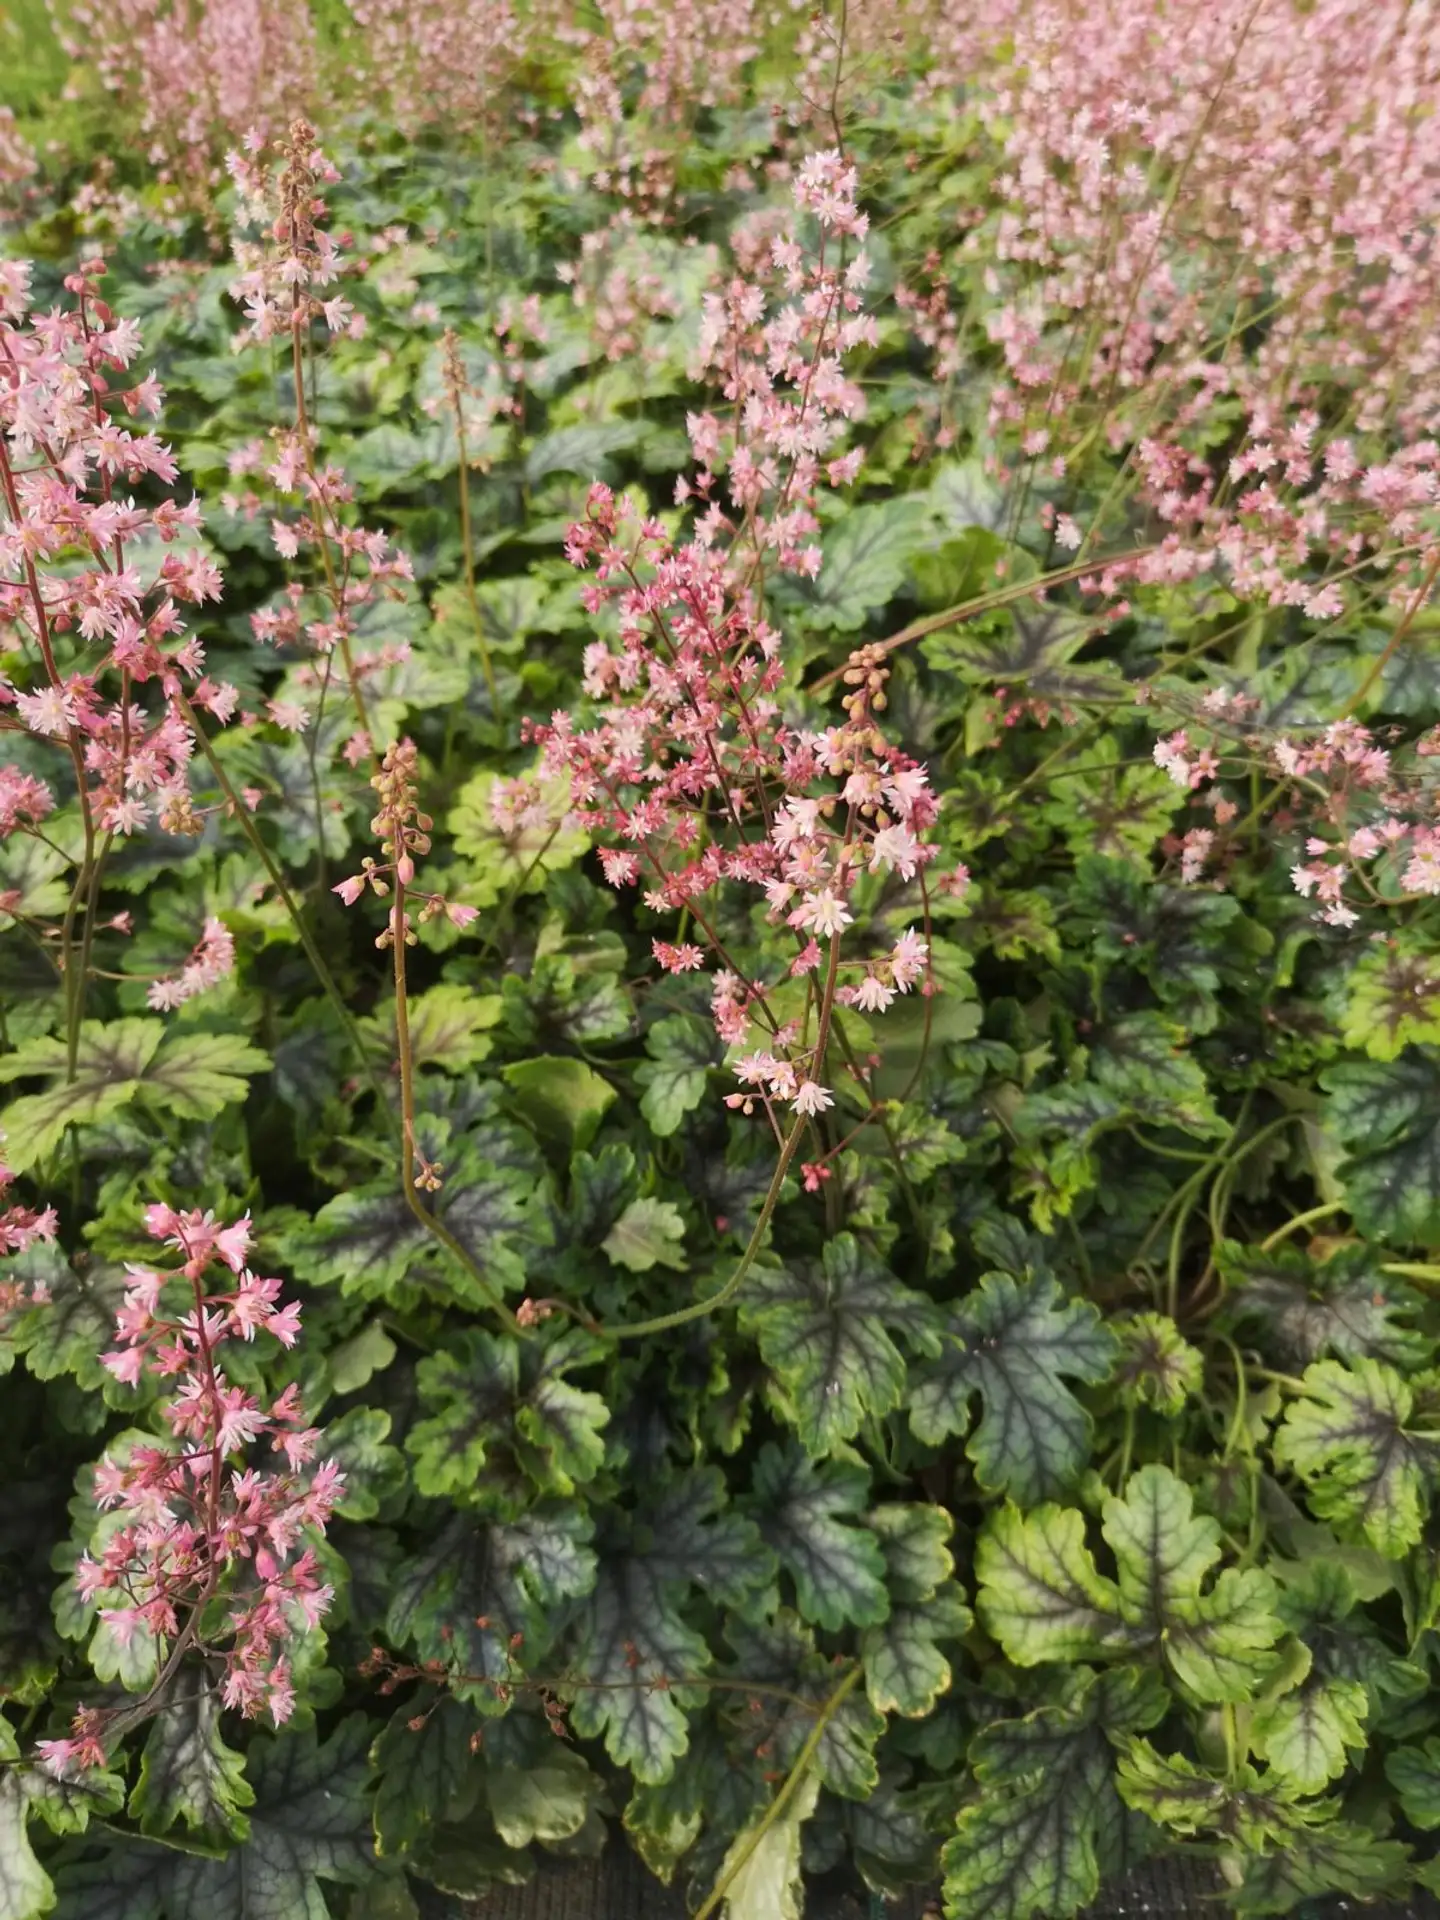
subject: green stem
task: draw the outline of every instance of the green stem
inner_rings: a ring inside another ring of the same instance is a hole
[[[457,392],[455,413],[459,459],[459,500],[465,585],[480,654],[482,668],[496,721],[500,722],[502,718],[494,669],[479,604],[473,560],[471,515],[468,480],[468,454],[463,422],[463,408]]]
[[[808,1734],[782,1786],[731,1864],[724,1870],[705,1900],[696,1911],[693,1920],[712,1920],[731,1885],[749,1861],[771,1827],[780,1819],[795,1796],[813,1760],[828,1725],[863,1676],[863,1668],[857,1665],[851,1669],[827,1699]]]
[[[356,1022],[310,932],[278,866],[228,776],[185,693],[177,691],[176,700],[198,742],[222,792],[269,877],[287,911],[322,988],[334,1008],[353,1047],[381,1112],[395,1125],[387,1097],[373,1070]]]
[[[1260,1252],[1267,1253],[1294,1233],[1312,1222],[1323,1219],[1343,1210],[1344,1204],[1341,1200],[1316,1206],[1293,1217],[1264,1240],[1260,1245]]]
[[[396,873],[391,925],[396,1001],[396,1029],[401,1089],[402,1185],[407,1205],[418,1224],[459,1262],[476,1285],[486,1306],[497,1314],[508,1332],[522,1336],[526,1330],[518,1318],[504,1303],[495,1288],[465,1247],[422,1202],[414,1178],[418,1154],[414,1134],[414,1077],[408,1022],[408,996],[406,972],[405,886]]]
[[[1044,593],[1054,587],[1113,566],[1141,558],[1157,550],[1155,542],[1124,551],[1044,573],[1031,580],[1012,584],[922,618],[879,644],[886,656],[904,645],[979,615]],[[843,676],[846,668],[843,664],[824,675],[808,688],[811,693],[818,693]]]
[[[615,1327],[604,1326],[594,1329],[606,1338],[619,1339],[647,1338],[704,1317],[723,1308],[737,1293],[758,1254],[790,1165],[806,1126],[805,1116],[797,1116],[783,1143],[775,1171],[751,1236],[730,1278],[717,1292],[689,1306],[664,1315]]]

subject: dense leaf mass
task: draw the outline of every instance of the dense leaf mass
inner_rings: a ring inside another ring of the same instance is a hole
[[[1110,0],[1059,11],[1039,0],[596,0],[17,0],[0,26],[0,1920],[449,1920],[559,1858],[626,1843],[709,1920],[802,1920],[812,1879],[842,1868],[879,1896],[939,1885],[945,1920],[1069,1920],[1139,1862],[1168,1854],[1211,1876],[1215,1910],[1260,1916],[1440,1889],[1440,601],[1439,11],[1402,0]]]

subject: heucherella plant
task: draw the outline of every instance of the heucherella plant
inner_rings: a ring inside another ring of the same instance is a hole
[[[314,1545],[341,1494],[344,1478],[333,1460],[311,1467],[321,1434],[307,1425],[293,1384],[268,1405],[227,1376],[221,1354],[226,1344],[264,1336],[292,1348],[299,1333],[299,1303],[278,1304],[283,1283],[255,1275],[246,1264],[251,1239],[249,1216],[225,1227],[210,1216],[157,1204],[146,1211],[146,1230],[182,1259],[174,1271],[132,1266],[105,1368],[119,1383],[136,1389],[147,1374],[174,1387],[162,1414],[170,1439],[159,1446],[133,1435],[123,1454],[105,1457],[95,1474],[98,1531],[75,1571],[77,1591],[121,1655],[151,1680],[142,1701],[128,1708],[80,1708],[69,1736],[39,1743],[43,1764],[60,1777],[105,1764],[107,1740],[163,1709],[190,1656],[193,1684],[207,1662],[217,1666],[224,1705],[250,1718],[265,1712],[278,1724],[294,1710],[289,1643],[318,1625],[334,1594],[320,1576]],[[263,1444],[272,1461],[252,1465]]]
[[[230,294],[244,305],[247,323],[237,345],[287,341],[293,400],[293,424],[278,430],[265,472],[279,499],[271,529],[276,551],[288,562],[304,555],[320,564],[311,592],[297,579],[275,605],[251,614],[253,636],[264,645],[308,645],[321,665],[297,670],[289,694],[268,702],[269,719],[287,731],[299,734],[323,718],[331,686],[334,658],[339,656],[355,725],[344,744],[344,757],[352,768],[382,750],[372,733],[365,677],[404,661],[404,647],[360,654],[353,643],[357,618],[382,595],[399,596],[414,574],[407,556],[393,547],[387,535],[355,525],[347,512],[354,495],[340,466],[322,460],[307,401],[307,352],[317,322],[333,334],[362,327],[350,302],[332,289],[340,274],[339,248],[324,226],[326,208],[319,189],[339,178],[307,122],[297,119],[274,145],[273,163],[232,152],[228,166],[238,189],[241,224],[263,228],[263,241],[236,240],[237,275]],[[250,144],[258,155],[266,147],[258,134]]]
[[[911,928],[879,953],[844,958],[844,932],[855,924],[855,895],[887,881],[913,882],[939,850],[927,837],[937,807],[924,769],[886,742],[878,724],[886,673],[862,650],[851,658],[844,724],[821,731],[788,726],[782,718],[780,637],[760,616],[751,590],[734,579],[734,558],[700,540],[678,549],[656,522],[622,533],[627,506],[601,485],[591,489],[585,520],[571,528],[568,551],[578,564],[595,556],[599,586],[589,604],[618,606],[620,652],[596,642],[586,652],[586,686],[597,702],[597,725],[584,728],[565,715],[532,730],[542,747],[542,776],[567,779],[575,822],[612,843],[599,856],[611,887],[641,887],[647,908],[692,922],[697,939],[652,939],[654,959],[666,972],[685,975],[711,963],[711,1014],[743,1090],[727,1100],[746,1113],[762,1108],[781,1148],[776,1183],[782,1181],[806,1127],[835,1106],[830,1056],[836,1005],[877,1013],[928,977],[928,942]],[[729,954],[723,916],[731,885],[755,890],[784,955],[776,978],[757,978]],[[802,983],[801,999],[772,995],[785,980]]]
[[[205,674],[205,645],[185,629],[179,609],[219,600],[220,569],[193,536],[202,525],[198,501],[140,506],[126,488],[177,479],[175,460],[158,436],[122,424],[158,411],[164,396],[154,377],[116,387],[141,345],[137,327],[114,314],[99,294],[100,261],[87,262],[64,282],[72,304],[44,315],[33,311],[27,263],[0,261],[0,618],[14,643],[9,674],[0,676],[0,727],[25,754],[0,768],[0,838],[34,841],[44,880],[69,879],[60,918],[28,911],[24,889],[0,893],[0,908],[39,943],[58,973],[66,1004],[66,1056],[73,1079],[100,927],[97,903],[107,858],[152,824],[169,835],[198,836],[206,824],[190,787],[196,707],[224,723],[239,704],[236,689]],[[183,998],[227,973],[233,956],[221,933],[208,930],[187,975]]]
[[[0,1913],[13,1920],[440,1920],[559,1856],[627,1841],[701,1920],[800,1920],[818,1875],[931,1899],[948,1920],[1070,1920],[1155,1857],[1201,1911],[1301,1915],[1439,1888],[1440,1774],[1440,815],[1436,814],[1440,15],[1402,0],[1101,0],[1083,26],[1047,0],[528,4],[54,0],[76,52],[63,103],[12,91],[32,48],[1,31],[0,215],[34,266],[0,263],[0,1391]]]

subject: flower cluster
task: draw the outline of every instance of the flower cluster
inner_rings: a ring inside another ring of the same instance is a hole
[[[704,297],[698,369],[714,378],[728,406],[727,420],[710,411],[690,415],[687,425],[698,472],[677,485],[677,500],[699,510],[695,539],[704,546],[728,539],[750,550],[754,568],[771,558],[783,569],[813,577],[821,564],[813,499],[818,485],[847,486],[859,470],[861,455],[837,451],[852,422],[864,417],[864,390],[845,372],[845,356],[876,341],[875,319],[861,309],[870,266],[863,245],[868,218],[856,208],[857,175],[835,150],[809,155],[801,164],[792,187],[796,222],[765,222],[755,241],[755,272],[737,275]],[[818,244],[808,249],[797,223],[807,215],[818,232]],[[736,235],[737,254],[744,259],[748,235]]]
[[[1111,543],[1144,513],[1150,550],[1096,582],[1112,592],[1125,577],[1164,584],[1212,574],[1240,595],[1328,622],[1354,606],[1364,561],[1381,597],[1402,600],[1430,566],[1440,458],[1433,435],[1440,385],[1432,338],[1440,275],[1427,242],[1437,211],[1437,132],[1423,101],[1440,46],[1435,22],[1399,1],[1236,1],[1178,16],[1135,0],[1106,0],[1081,38],[1056,7],[1008,0],[965,29],[950,70],[963,73],[995,171],[990,206],[960,210],[948,253],[955,278],[977,287],[965,346],[1000,360],[988,407],[997,467],[1046,508],[1061,548]],[[955,335],[931,328],[939,371],[956,364]]]
[[[478,908],[446,900],[443,895],[414,892],[415,858],[430,852],[432,820],[418,805],[417,750],[410,739],[391,744],[371,782],[379,797],[379,807],[370,827],[381,843],[383,861],[365,856],[360,872],[343,880],[332,889],[347,906],[354,905],[368,888],[378,896],[401,895],[375,945],[383,950],[392,946],[397,938],[410,947],[418,940],[405,903],[412,898],[419,903],[418,918],[421,923],[442,914],[457,928],[465,928],[477,918]]]
[[[1227,834],[1241,814],[1240,803],[1226,792],[1227,779],[1254,771],[1272,782],[1265,806],[1283,843],[1297,843],[1302,856],[1290,868],[1290,882],[1297,893],[1316,902],[1318,919],[1342,930],[1356,925],[1364,909],[1440,893],[1440,780],[1433,767],[1440,745],[1433,733],[1398,746],[1381,744],[1373,729],[1349,717],[1306,731],[1266,728],[1258,720],[1256,699],[1221,688],[1205,696],[1185,726],[1159,737],[1151,757],[1213,820],[1214,826],[1190,828],[1177,842],[1183,882],[1195,882],[1212,863],[1218,867],[1229,850]]]
[[[106,87],[137,111],[153,165],[182,191],[206,191],[215,177],[215,161],[226,144],[252,129],[276,126],[309,101],[315,89],[315,36],[308,13],[277,0],[196,0],[196,4],[176,8],[165,0],[75,0],[62,11],[56,9],[66,50],[75,59],[92,61]]]
[[[53,1242],[58,1225],[58,1215],[53,1205],[37,1210],[18,1203],[7,1203],[6,1197],[15,1177],[11,1171],[0,1159],[0,1258],[22,1253],[38,1242]],[[27,1282],[13,1275],[0,1276],[0,1323],[9,1314],[26,1305],[46,1303],[50,1295],[44,1281]],[[0,1150],[5,1137],[0,1134]]]
[[[220,572],[199,540],[199,503],[139,505],[128,489],[173,482],[178,469],[158,436],[123,423],[158,413],[163,393],[152,376],[127,385],[123,377],[142,344],[135,322],[118,318],[99,295],[100,262],[88,260],[64,282],[74,305],[44,314],[32,313],[28,264],[0,261],[0,626],[25,664],[13,680],[0,676],[0,731],[22,731],[57,755],[54,780],[34,771],[33,757],[0,767],[0,838],[33,832],[64,798],[79,802],[90,873],[101,836],[129,837],[152,822],[171,833],[199,833],[203,824],[189,790],[189,768],[196,747],[186,703],[226,722],[239,704],[236,691],[206,676],[203,645],[183,625],[179,608],[220,599]],[[141,565],[131,556],[139,543],[168,549],[158,563]]]
[[[353,642],[363,610],[383,598],[402,598],[414,576],[410,560],[384,532],[352,524],[353,489],[337,464],[321,462],[307,399],[306,351],[317,323],[333,334],[363,334],[363,320],[341,296],[321,297],[340,274],[340,248],[324,226],[327,209],[320,190],[340,177],[317,146],[314,128],[298,118],[271,150],[258,140],[228,162],[240,193],[239,223],[261,227],[264,241],[235,240],[238,274],[229,291],[248,316],[239,344],[288,339],[294,388],[295,422],[276,432],[268,458],[259,444],[243,449],[231,464],[232,475],[262,467],[277,496],[270,529],[276,551],[289,562],[305,557],[315,564],[314,586],[295,578],[273,604],[251,613],[251,630],[258,641],[319,656],[320,666],[305,663],[269,706],[269,718],[287,731],[304,731],[324,706],[332,681],[332,654],[341,659],[357,723],[344,748],[350,766],[375,753],[365,690],[367,679],[404,658],[408,649],[385,648],[362,655]]]
[[[280,1301],[282,1282],[254,1274],[246,1265],[251,1237],[249,1218],[224,1226],[211,1215],[154,1205],[146,1213],[146,1230],[178,1255],[179,1266],[164,1270],[133,1266],[105,1367],[121,1384],[136,1387],[146,1373],[175,1386],[163,1415],[171,1436],[169,1444],[136,1444],[100,1462],[94,1483],[98,1505],[120,1522],[103,1528],[77,1568],[76,1588],[122,1646],[143,1633],[172,1661],[189,1646],[224,1664],[224,1704],[246,1716],[285,1721],[295,1702],[287,1645],[320,1622],[332,1598],[306,1534],[323,1530],[343,1489],[343,1475],[332,1460],[311,1468],[322,1435],[307,1425],[293,1384],[268,1405],[228,1379],[218,1359],[225,1344],[266,1336],[289,1348],[298,1338],[300,1308]],[[40,1758],[60,1776],[103,1762],[105,1716],[82,1712],[68,1737],[39,1743]],[[261,1444],[268,1444],[269,1462],[256,1460]]]
[[[542,747],[542,780],[567,780],[575,821],[608,842],[599,856],[607,879],[615,888],[642,884],[647,908],[687,915],[696,939],[654,942],[655,958],[669,972],[692,972],[709,957],[720,964],[711,984],[716,1029],[727,1048],[744,1049],[761,1028],[765,1046],[739,1061],[739,1078],[763,1100],[787,1100],[802,1117],[824,1112],[833,1096],[820,1082],[836,1002],[879,1011],[926,973],[928,944],[912,931],[874,957],[842,957],[843,935],[859,922],[857,899],[903,901],[937,851],[928,834],[938,809],[924,769],[887,742],[878,724],[886,675],[876,649],[861,649],[852,659],[843,725],[815,730],[788,724],[778,698],[783,680],[779,638],[731,576],[725,556],[701,539],[679,547],[651,520],[623,535],[629,508],[598,483],[590,492],[586,521],[571,529],[569,551],[579,563],[594,555],[600,580],[589,601],[616,610],[621,650],[596,641],[586,652],[586,687],[597,703],[592,727],[562,713],[532,731]],[[777,980],[751,976],[728,952],[720,895],[732,885],[756,893],[788,956],[777,977],[810,982],[801,1016],[779,1012],[770,1003]],[[754,1092],[733,1099],[748,1111]]]
[[[177,973],[153,981],[147,991],[147,1003],[155,1010],[173,1009],[214,985],[234,971],[235,953],[233,936],[222,920],[212,916],[206,920],[201,938],[183,967]]]

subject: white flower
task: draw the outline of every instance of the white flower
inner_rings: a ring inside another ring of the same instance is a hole
[[[875,835],[871,848],[870,871],[875,872],[896,868],[907,882],[913,877],[921,857],[920,845],[907,827],[898,825],[885,828]]]
[[[852,916],[842,901],[828,888],[823,888],[816,893],[805,897],[800,904],[789,916],[789,924],[809,930],[822,937],[831,937],[852,923]]]
[[[854,1004],[866,1012],[880,1012],[886,1010],[892,1003],[895,997],[895,990],[873,973],[868,975],[854,991]]]
[[[816,1115],[834,1106],[834,1098],[830,1091],[808,1079],[800,1085],[793,1098],[793,1105],[797,1113],[804,1115]]]

